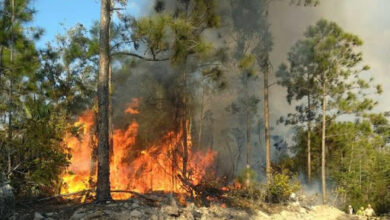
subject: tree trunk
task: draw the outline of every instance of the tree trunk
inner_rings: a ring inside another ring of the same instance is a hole
[[[266,66],[264,70],[264,116],[265,124],[264,122],[265,132],[265,138],[266,158],[266,169],[267,185],[269,186],[271,182],[272,174],[271,168],[270,147],[270,142],[269,113],[269,82],[268,84],[269,78],[269,58],[267,53],[266,62]]]
[[[114,147],[113,144],[113,117],[112,98],[113,94],[112,83],[112,68],[110,64],[109,66],[109,72],[108,77],[109,83],[108,88],[109,94],[109,98],[108,109],[109,113],[108,117],[109,129],[109,143],[110,155],[113,155],[114,152],[113,151]],[[109,62],[111,63],[111,56]]]
[[[243,74],[247,74],[245,76],[245,88],[246,110],[246,168],[250,168],[250,159],[249,161],[250,155],[250,129],[249,112],[249,102],[248,85],[248,75],[246,72]]]
[[[109,43],[110,11],[110,0],[101,0],[100,29],[99,53],[100,57],[99,64],[98,91],[98,165],[97,188],[96,201],[101,202],[111,200],[110,189],[110,182],[109,177],[110,173],[109,162],[109,119],[108,121],[109,113],[109,93],[108,89],[109,85],[109,81],[108,77],[109,73],[109,50],[110,52]]]
[[[310,95],[308,95],[308,106],[309,110],[308,114],[309,114],[308,120],[307,140],[307,170],[308,182],[310,185],[311,181],[311,118],[310,114],[311,108],[311,104]]]
[[[187,178],[187,172],[188,154],[188,139],[187,141],[188,135],[188,128],[187,121],[189,121],[185,118],[182,119],[183,138],[183,172],[183,177]]]
[[[326,180],[325,165],[326,159],[326,148],[325,144],[326,138],[326,94],[326,85],[325,78],[323,84],[322,104],[322,143],[321,152],[322,150],[321,157],[321,170],[322,190],[322,198],[324,205],[327,201],[326,192]]]
[[[9,98],[9,104],[8,109],[9,107],[8,116],[8,142],[7,147],[8,145],[7,154],[7,161],[8,171],[7,169],[8,174],[7,177],[9,178],[12,172],[12,166],[11,153],[12,149],[13,133],[13,126],[12,122],[13,116],[13,77],[14,65],[13,67],[14,57],[14,33],[15,9],[15,4],[14,0],[12,0],[11,3],[11,31],[10,58],[10,62],[12,66],[12,73],[10,73],[10,77]]]
[[[202,143],[202,133],[203,125],[204,109],[204,98],[205,94],[204,90],[205,90],[204,86],[202,86],[202,93],[200,114],[199,128],[198,137],[198,147],[201,147]]]
[[[110,65],[109,66],[108,79],[109,103],[109,108],[108,106],[109,112],[108,120],[109,122],[109,143],[110,155],[113,155],[113,118],[112,99],[113,94],[112,81],[112,75],[111,58],[111,54],[109,54],[109,61]],[[113,0],[110,0],[110,8],[115,6]],[[109,26],[109,39],[111,39],[111,29]],[[110,9],[110,17],[111,19],[112,12]]]
[[[184,88],[183,103],[183,109],[184,113],[181,120],[182,122],[183,135],[182,139],[183,143],[183,165],[182,163],[183,177],[185,178],[187,177],[187,173],[188,153],[188,134],[187,119],[188,115],[187,110],[187,73],[185,68],[183,75]],[[186,67],[187,66],[183,67],[186,68]]]
[[[308,124],[308,130],[307,135],[308,135],[307,139],[308,137],[307,144],[307,168],[308,182],[310,185],[311,181],[311,121],[309,121]]]
[[[350,161],[349,160],[348,172],[351,172],[351,169],[353,160],[353,156],[354,146],[356,142],[356,136],[354,140],[354,141],[351,146]]]

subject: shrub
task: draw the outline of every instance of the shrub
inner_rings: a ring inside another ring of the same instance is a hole
[[[242,170],[240,174],[237,178],[236,181],[244,188],[251,188],[259,184],[256,183],[256,172],[252,169],[247,167],[243,170]]]
[[[268,200],[272,202],[278,203],[288,201],[289,197],[293,192],[297,192],[300,188],[300,184],[295,177],[294,179],[287,175],[285,171],[280,172],[282,173],[276,173],[274,174],[271,182],[268,189]]]

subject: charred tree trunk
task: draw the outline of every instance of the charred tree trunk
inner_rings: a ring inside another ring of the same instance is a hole
[[[183,74],[184,91],[183,98],[183,113],[181,121],[181,126],[183,130],[183,135],[182,139],[183,147],[183,161],[182,165],[183,177],[186,178],[187,178],[187,173],[188,153],[188,132],[187,119],[188,115],[187,106],[187,100],[187,76],[186,69]]]
[[[326,103],[327,105],[326,94],[327,94],[326,87],[325,76],[324,78],[322,96],[322,138],[321,157],[321,170],[322,190],[322,198],[324,205],[327,201],[326,184],[326,169],[325,171],[326,163],[326,114]]]
[[[100,57],[99,64],[98,91],[98,165],[97,188],[96,201],[101,202],[111,200],[110,189],[110,182],[109,177],[110,173],[109,160],[109,119],[109,79],[108,80],[110,60],[109,55],[110,51],[109,44],[110,10],[111,3],[110,0],[101,0],[100,29],[99,53]]]
[[[182,166],[183,172],[183,177],[187,178],[187,173],[188,155],[188,138],[187,140],[188,132],[187,119],[185,118],[182,119],[183,138],[183,162]]]

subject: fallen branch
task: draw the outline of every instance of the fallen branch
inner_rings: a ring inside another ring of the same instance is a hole
[[[45,201],[49,200],[63,197],[74,196],[80,194],[82,194],[79,196],[83,196],[86,193],[90,192],[94,192],[94,190],[81,190],[83,191],[73,192],[75,193],[61,194],[50,197],[48,197],[36,200],[37,201]]]
[[[41,202],[50,200],[64,197],[75,196],[80,195],[78,196],[83,196],[87,193],[91,193],[96,191],[94,190],[88,189],[90,190],[84,190],[76,192],[65,194],[60,194],[49,197],[27,201],[22,201],[19,203],[24,204],[29,204],[37,202]],[[161,202],[161,199],[157,198],[154,198],[134,191],[124,190],[112,190],[111,193],[126,193],[135,195],[140,198],[142,198],[150,202],[155,203]]]

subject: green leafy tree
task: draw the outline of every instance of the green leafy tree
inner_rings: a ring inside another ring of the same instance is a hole
[[[328,179],[332,184],[333,194],[337,195],[339,208],[349,204],[353,205],[353,207],[361,207],[368,203],[372,204],[377,213],[385,213],[388,209],[389,193],[388,189],[389,183],[389,163],[388,159],[390,154],[388,147],[388,119],[382,114],[367,114],[362,119],[355,121],[338,121],[332,120],[328,122],[327,131],[327,161]],[[295,162],[296,173],[305,168],[306,147],[307,132],[303,129],[298,132],[296,145],[292,148],[295,154],[293,158]],[[320,177],[321,145],[321,127],[320,120],[313,129],[313,174]],[[377,130],[379,120],[381,125],[381,131]]]
[[[308,85],[312,82],[313,94],[312,98],[319,98],[313,103],[321,102],[322,133],[321,146],[321,173],[323,198],[323,202],[326,203],[326,176],[325,172],[326,152],[326,131],[327,121],[334,119],[342,115],[351,115],[358,116],[362,113],[373,108],[376,103],[366,95],[376,89],[371,87],[370,83],[359,77],[361,73],[369,68],[361,64],[362,60],[362,53],[356,49],[362,45],[362,41],[356,36],[345,32],[335,23],[324,20],[320,20],[316,25],[309,27],[305,34],[305,39],[298,42],[292,53],[298,52],[300,58],[291,65],[298,66],[309,72],[310,76],[305,84]]]
[[[295,105],[296,113],[289,113],[286,118],[281,117],[279,122],[283,122],[288,125],[301,125],[306,124],[307,132],[307,159],[306,157],[307,165],[307,177],[309,184],[311,180],[311,141],[312,123],[318,113],[316,110],[318,109],[320,104],[318,96],[319,94],[319,90],[314,83],[315,77],[314,66],[309,66],[315,63],[313,63],[307,59],[312,51],[309,45],[304,42],[298,41],[292,48],[288,55],[288,61],[289,65],[282,64],[277,72],[277,76],[279,79],[278,84],[287,88],[287,93],[286,97],[289,104],[291,105],[292,101],[296,101],[300,104]]]
[[[66,117],[66,111],[58,107],[59,100],[65,97],[59,95],[55,98],[54,90],[47,87],[50,83],[58,85],[51,80],[58,80],[61,76],[50,75],[46,70],[40,59],[44,56],[36,50],[34,43],[43,31],[39,29],[27,27],[28,22],[32,21],[34,12],[30,7],[30,1],[24,1],[6,0],[1,3],[0,32],[0,77],[1,95],[0,112],[2,120],[0,127],[0,144],[2,157],[0,158],[1,170],[10,182],[18,196],[34,196],[56,192],[56,187],[59,183],[59,175],[67,164],[68,156],[65,152],[65,147],[61,145],[61,140],[67,128]]]
[[[32,30],[30,32],[23,26],[32,19],[33,11],[28,8],[29,1],[17,1],[11,0],[2,2],[4,3],[0,6],[2,14],[0,23],[1,27],[0,36],[0,81],[2,102],[0,106],[2,118],[7,121],[2,123],[3,130],[7,135],[7,141],[4,142],[4,156],[7,157],[6,164],[7,170],[3,170],[9,178],[13,174],[14,164],[12,160],[14,151],[13,149],[16,145],[14,138],[17,134],[15,123],[16,125],[24,113],[19,109],[23,102],[21,99],[29,90],[31,84],[25,79],[33,75],[34,70],[38,68],[39,64],[36,50],[32,41],[34,37],[38,38],[41,32]],[[33,35],[30,38],[29,34]]]

